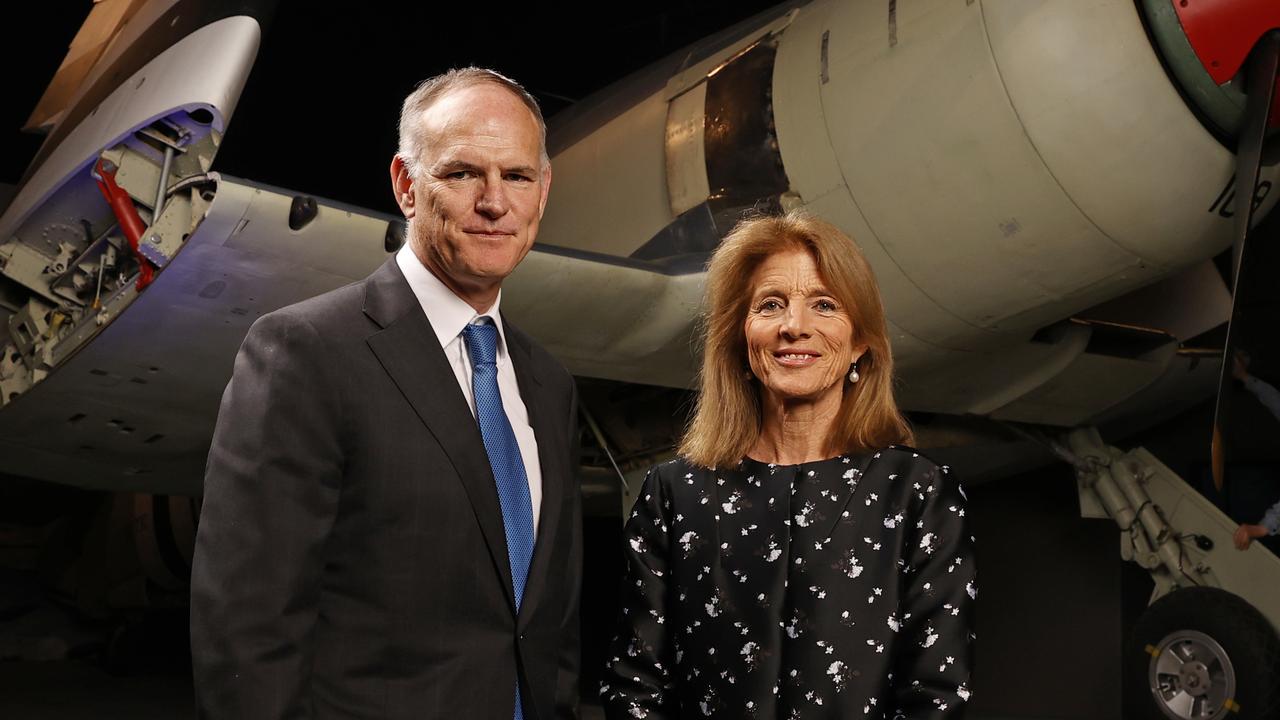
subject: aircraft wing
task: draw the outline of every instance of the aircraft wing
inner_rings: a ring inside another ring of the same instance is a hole
[[[1162,64],[1173,51],[1148,40],[1148,26],[1162,22],[1128,0],[901,4],[886,22],[883,2],[828,0],[786,4],[669,58],[554,119],[549,141],[557,179],[535,249],[504,287],[504,310],[579,375],[641,385],[689,387],[694,379],[703,262],[742,211],[802,207],[842,227],[863,249],[878,273],[901,377],[900,398],[907,410],[1064,427],[1142,416],[1173,398],[1197,400],[1212,392],[1217,364],[1201,362],[1186,342],[1226,320],[1230,300],[1209,261],[1231,243],[1233,153]],[[221,391],[244,332],[260,314],[365,276],[402,242],[398,218],[213,172],[213,160],[257,51],[261,27],[251,12],[192,13],[199,3],[157,1],[136,5],[55,119],[51,135],[0,226],[0,314],[9,329],[0,363],[0,472],[94,487],[196,494]],[[1264,214],[1275,202],[1273,165],[1249,194]]]

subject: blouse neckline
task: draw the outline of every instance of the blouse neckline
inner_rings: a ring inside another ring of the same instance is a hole
[[[828,458],[800,463],[788,464],[771,463],[746,456],[739,463],[736,469],[742,469],[749,465],[763,466],[776,470],[803,469],[803,468],[841,461],[850,465],[854,460],[863,455],[870,454],[870,452],[862,453],[844,453]]]

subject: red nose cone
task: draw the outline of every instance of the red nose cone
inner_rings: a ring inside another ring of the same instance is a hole
[[[1262,35],[1272,29],[1280,29],[1280,3],[1275,0],[1171,0],[1187,38],[1200,61],[1214,82],[1220,85],[1227,82],[1237,75],[1252,49]],[[1269,123],[1273,127],[1280,127],[1280,82],[1277,82]]]

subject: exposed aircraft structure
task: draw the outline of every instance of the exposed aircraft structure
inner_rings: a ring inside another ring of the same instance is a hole
[[[582,377],[677,388],[691,386],[697,361],[690,349],[701,295],[703,261],[743,211],[802,207],[838,225],[857,240],[879,274],[901,377],[901,403],[910,411],[1014,423],[1051,436],[1104,423],[1149,424],[1158,412],[1213,396],[1222,365],[1187,343],[1229,319],[1232,295],[1212,259],[1233,245],[1233,219],[1249,202],[1258,218],[1272,209],[1278,168],[1264,163],[1257,184],[1238,188],[1234,147],[1245,105],[1241,79],[1202,62],[1192,31],[1206,21],[1168,1],[983,0],[918,2],[816,0],[789,3],[682,51],[552,119],[549,140],[556,180],[537,246],[506,285],[503,309]],[[88,487],[169,495],[197,495],[219,398],[240,341],[255,318],[271,310],[363,277],[403,241],[400,219],[217,173],[215,156],[259,47],[260,27],[250,15],[223,16],[192,1],[142,3],[70,98],[18,194],[0,221],[0,347],[0,473]],[[1155,600],[1201,585],[1235,591],[1280,628],[1280,605],[1264,591],[1241,591],[1235,577],[1280,582],[1280,561],[1258,548],[1246,561],[1230,556],[1230,530],[1221,513],[1175,482],[1146,486],[1095,474],[1128,463],[1087,433],[1069,454],[1083,469],[1081,494],[1128,532],[1142,514],[1146,546],[1132,538],[1131,557],[1158,578]],[[1189,675],[1163,672],[1175,660],[1153,645],[1153,708],[1181,718],[1222,717],[1237,695],[1209,675],[1193,677],[1224,694],[1184,703]],[[1257,3],[1241,3],[1244,20],[1257,24],[1234,67],[1279,16]],[[1136,462],[1167,481],[1169,470],[1145,455]],[[1227,551],[1189,547],[1192,535]]]
[[[550,139],[557,177],[540,244],[509,286],[509,311],[581,376],[677,387],[691,383],[695,360],[688,349],[701,290],[700,263],[742,209],[802,206],[840,225],[861,243],[880,275],[902,375],[902,402],[912,410],[1070,427],[1141,410],[1155,397],[1206,393],[1218,371],[1178,353],[1178,345],[1225,320],[1228,292],[1205,263],[1230,243],[1231,156],[1187,106],[1163,70],[1134,7],[1118,0],[1082,13],[1072,3],[912,3],[886,24],[882,3],[815,3],[778,9],[581,104],[553,123]],[[195,493],[217,401],[240,337],[258,314],[367,274],[398,241],[396,219],[208,172],[259,42],[256,22],[240,15],[205,24],[138,69],[73,129],[61,124],[0,224],[9,323],[0,422],[6,472],[74,484]],[[142,225],[135,252],[100,185],[128,192]],[[1124,302],[1102,305],[1133,292],[1161,295],[1157,316]],[[1267,167],[1257,191],[1265,212],[1275,171]],[[164,168],[165,214],[151,221]],[[133,278],[141,267],[158,271],[150,286]],[[557,309],[573,307],[580,321],[566,324]],[[178,14],[181,2],[155,15]]]

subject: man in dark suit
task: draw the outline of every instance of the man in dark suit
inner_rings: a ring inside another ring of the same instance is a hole
[[[581,578],[581,507],[575,475],[576,399],[571,377],[552,357],[499,314],[500,285],[533,244],[551,181],[543,122],[535,101],[518,84],[491,71],[469,68],[430,79],[405,100],[400,123],[400,149],[391,166],[393,190],[408,222],[408,244],[368,279],[267,315],[254,324],[240,351],[222,404],[209,458],[192,578],[191,636],[198,709],[208,718],[559,718],[577,715],[578,597]]]

